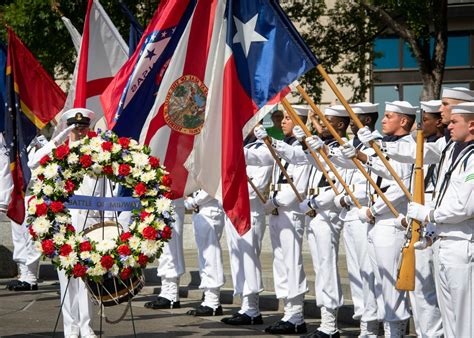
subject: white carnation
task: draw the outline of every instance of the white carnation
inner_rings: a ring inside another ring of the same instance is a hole
[[[115,241],[109,239],[105,239],[98,242],[96,246],[97,251],[101,253],[105,253],[115,248],[116,246],[116,245]]]
[[[64,235],[60,233],[56,233],[55,235],[54,233],[53,240],[54,244],[58,245],[62,245],[64,243],[65,239]]]
[[[46,166],[44,170],[44,177],[47,179],[51,179],[57,176],[59,168],[58,164],[52,163]]]
[[[166,223],[161,220],[157,220],[157,222],[155,224],[155,228],[158,230],[163,230],[166,225]]]
[[[80,253],[80,258],[83,260],[89,259],[91,256],[91,255],[90,251],[84,251]]]
[[[149,257],[155,256],[160,246],[160,244],[158,241],[152,240],[143,240],[141,244],[141,249],[143,253],[144,254]]]
[[[93,268],[89,268],[87,271],[87,274],[90,276],[101,276],[105,274],[106,272],[105,268],[103,268],[101,264],[96,264]]]
[[[145,172],[141,177],[141,181],[143,181],[145,183],[151,182],[150,181],[155,179],[156,175],[155,176],[155,172],[151,171],[147,172]]]
[[[45,185],[44,185],[42,189],[44,194],[47,196],[49,196],[53,194],[54,190],[54,188],[47,184]]]
[[[171,212],[171,200],[167,198],[163,197],[156,200],[156,210],[158,213],[162,213],[165,211]]]
[[[122,148],[120,144],[114,143],[112,149],[112,153],[118,153]]]
[[[61,265],[66,268],[73,267],[78,261],[77,255],[76,252],[72,252],[68,255],[66,256],[62,256],[58,257],[60,258]]]
[[[72,165],[78,163],[79,161],[79,156],[75,153],[70,153],[67,158],[67,160],[68,164]]]
[[[99,253],[95,252],[93,253],[91,253],[90,257],[91,259],[94,264],[98,264],[99,263],[101,259],[101,255]]]
[[[42,183],[43,185],[42,181],[39,181],[39,180],[35,182],[32,188],[33,194],[37,195],[38,194],[40,193],[42,188]]]
[[[111,153],[109,152],[100,152],[98,155],[98,161],[102,163],[102,162],[106,162],[110,161],[111,157]]]
[[[136,262],[133,256],[131,255],[127,257],[123,262],[124,267],[134,267],[136,264]]]
[[[148,164],[148,155],[147,155],[143,153],[136,152],[132,152],[132,155],[133,163],[137,166],[141,168]]]
[[[136,236],[135,235],[130,238],[129,239],[129,244],[130,248],[136,251],[139,249],[141,240]]]
[[[36,167],[36,168],[32,170],[32,177],[36,177],[42,174],[43,174],[44,170],[45,169],[41,166],[40,166]]]
[[[110,272],[111,272],[113,276],[117,276],[119,272],[119,267],[115,264],[110,268]]]
[[[68,179],[72,177],[73,175],[72,171],[69,169],[67,169],[63,171],[63,177],[66,179]]]
[[[44,216],[43,216],[36,218],[32,225],[34,232],[40,236],[44,234],[48,233],[49,229],[50,229],[51,225],[50,221]]]

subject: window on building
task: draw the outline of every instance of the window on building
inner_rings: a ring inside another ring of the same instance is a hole
[[[398,37],[384,37],[375,39],[374,48],[375,53],[381,53],[381,57],[375,59],[374,64],[374,69],[378,70],[387,69],[400,69],[400,59],[399,55],[400,45],[400,41]]]

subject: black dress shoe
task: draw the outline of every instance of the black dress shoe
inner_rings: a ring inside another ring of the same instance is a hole
[[[212,308],[207,306],[200,305],[200,306],[195,309],[194,309],[187,311],[188,316],[189,315],[198,316],[214,316],[223,315],[223,311],[221,306],[219,306],[215,309]]]
[[[316,338],[340,338],[340,334],[339,331],[336,332],[332,334],[327,334],[321,331],[317,330],[311,333],[312,334],[307,335],[307,337]]]
[[[259,315],[255,317],[251,317],[246,314],[235,313],[232,317],[226,317],[220,320],[224,323],[231,325],[256,325],[263,324],[263,320],[261,315]]]
[[[13,292],[14,291],[25,291],[38,290],[38,285],[36,284],[31,284],[27,282],[21,281],[16,285],[12,287]]]
[[[273,334],[298,334],[307,333],[307,328],[305,323],[299,324],[301,325],[296,325],[288,321],[279,321],[270,326],[265,329],[265,332]]]
[[[180,303],[179,301],[175,302],[163,297],[159,296],[157,296],[156,300],[145,303],[144,306],[145,308],[156,309],[167,309],[180,308]]]
[[[12,280],[8,281],[6,285],[6,289],[10,290],[11,291],[12,291],[14,286],[18,285],[20,282],[19,280],[15,279],[16,280]]]

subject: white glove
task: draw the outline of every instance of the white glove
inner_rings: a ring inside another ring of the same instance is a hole
[[[408,224],[408,219],[407,221],[405,215],[400,213],[396,219],[394,221],[394,225],[400,228],[406,228]]]
[[[349,208],[355,204],[353,202],[349,195],[346,195],[343,193],[340,194],[335,196],[334,201],[335,206],[339,209],[348,208]],[[344,203],[345,205],[342,204]]]
[[[306,135],[301,126],[298,125],[293,128],[293,134],[297,139],[297,140],[301,142],[306,136]]]
[[[310,208],[309,203],[311,203],[307,198],[300,203],[299,204],[299,208],[301,212],[301,213],[305,214],[309,211],[311,210],[311,206]]]
[[[374,220],[368,217],[370,216],[367,215],[369,211],[369,208],[367,207],[363,207],[359,209],[358,210],[358,216],[361,221],[365,223],[372,223],[373,221]]]
[[[184,205],[187,210],[194,210],[196,206],[197,206],[195,201],[194,198],[190,197],[187,197],[184,201]]]
[[[424,205],[414,202],[410,202],[408,205],[407,213],[407,217],[413,219],[417,220],[423,223],[426,223],[426,221],[429,215],[431,209],[428,206]]]
[[[72,125],[62,131],[56,136],[51,140],[56,146],[58,146],[65,142],[71,132],[75,127],[75,125]]]
[[[346,143],[341,147],[341,152],[343,156],[344,157],[348,159],[355,157],[357,152],[355,148],[352,144],[348,143]]]
[[[416,250],[421,250],[426,249],[429,245],[429,243],[427,239],[428,238],[422,237],[418,240],[420,241],[415,242],[413,246]]]
[[[38,135],[35,140],[35,143],[40,147],[41,147],[45,146],[48,142],[48,141],[44,135]]]
[[[363,146],[370,147],[370,142],[374,140],[375,138],[371,131],[370,131],[369,127],[365,126],[365,127],[359,129],[357,133],[357,136],[361,142],[361,143],[365,145]]]
[[[324,144],[324,143],[318,136],[312,135],[314,136],[307,137],[305,140],[306,143],[309,148],[315,152],[317,152]]]
[[[268,135],[266,129],[261,125],[260,125],[254,128],[254,135],[258,138],[256,139],[262,140],[268,137]]]

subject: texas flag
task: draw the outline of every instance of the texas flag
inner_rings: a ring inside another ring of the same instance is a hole
[[[198,0],[161,81],[151,109],[146,113],[146,119],[141,127],[139,140],[150,146],[154,155],[159,156],[174,180],[172,188],[177,197],[188,194],[198,187],[203,189],[221,201],[227,214],[240,234],[244,234],[250,227],[250,212],[243,146],[242,130],[247,121],[268,104],[275,104],[289,92],[288,85],[316,65],[317,61],[279,6],[276,1],[223,1]],[[136,116],[141,115],[145,112],[136,111]]]

